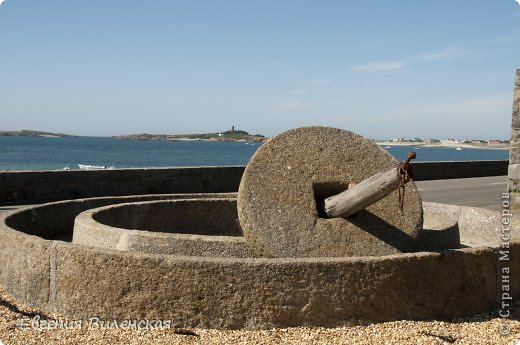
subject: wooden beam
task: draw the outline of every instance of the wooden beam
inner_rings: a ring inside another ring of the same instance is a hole
[[[356,185],[352,188],[346,190],[339,194],[327,198],[324,202],[324,209],[327,216],[332,218],[339,217],[348,217],[378,201],[400,187],[401,181],[401,177],[400,173],[404,173],[409,171],[409,162],[416,157],[415,152],[410,151],[407,160],[403,163],[372,176]],[[410,179],[404,179],[405,184]]]

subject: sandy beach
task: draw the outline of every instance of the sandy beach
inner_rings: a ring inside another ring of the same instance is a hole
[[[509,150],[509,144],[490,144],[492,145],[484,144],[480,145],[464,143],[433,143],[401,142],[397,142],[377,141],[376,143],[381,146],[401,146],[424,147],[439,147],[456,148],[460,147],[460,148],[483,149],[492,149],[505,150]]]

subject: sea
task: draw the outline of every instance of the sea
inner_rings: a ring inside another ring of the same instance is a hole
[[[79,170],[78,164],[108,166],[116,168],[143,168],[193,166],[221,166],[246,165],[254,153],[263,144],[258,142],[223,142],[201,141],[149,141],[127,140],[99,137],[16,137],[0,136],[0,170],[16,171],[21,170],[61,170],[67,167],[73,170]],[[455,147],[432,147],[393,146],[389,148],[381,147],[401,161],[405,159],[408,151],[415,150],[417,154],[417,161],[460,161],[483,160],[507,160],[509,155],[509,149],[495,149],[463,148],[457,151]]]

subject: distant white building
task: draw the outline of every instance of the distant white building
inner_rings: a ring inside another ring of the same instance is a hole
[[[451,138],[447,138],[449,139],[445,139],[441,140],[441,143],[446,144],[457,144],[461,142],[457,139]]]

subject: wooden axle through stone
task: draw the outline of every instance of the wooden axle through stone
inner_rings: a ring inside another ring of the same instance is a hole
[[[331,218],[344,217],[348,217],[378,201],[399,188],[409,181],[412,174],[410,163],[411,160],[416,158],[416,152],[410,151],[406,160],[398,166],[376,174],[357,184],[350,189],[348,189],[339,194],[326,198],[324,202],[324,210],[327,216]]]

